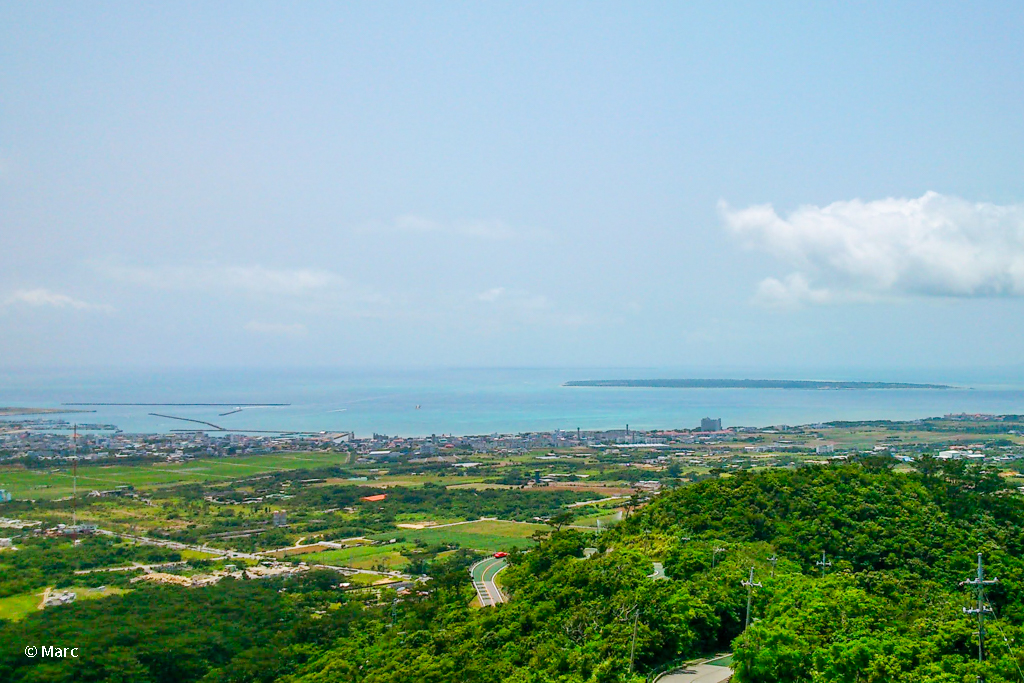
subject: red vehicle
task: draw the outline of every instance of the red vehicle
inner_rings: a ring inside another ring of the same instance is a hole
[[[508,553],[503,551],[499,551],[499,552],[494,553],[494,557],[497,558],[504,558],[508,556]]]

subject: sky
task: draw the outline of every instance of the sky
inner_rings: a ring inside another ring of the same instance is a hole
[[[1024,350],[1024,6],[1019,3],[502,3],[57,3],[0,5],[0,367],[84,366],[467,367],[693,367],[812,372],[824,369],[1021,367]]]

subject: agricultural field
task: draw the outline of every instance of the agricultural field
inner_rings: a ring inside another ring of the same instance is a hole
[[[344,453],[292,453],[213,458],[203,458],[181,463],[160,462],[131,465],[83,465],[78,468],[78,489],[81,494],[92,490],[108,490],[120,486],[130,486],[142,490],[192,483],[228,482],[249,476],[271,472],[345,465],[350,457]],[[68,465],[54,468],[32,469],[10,466],[0,467],[0,488],[6,489],[16,498],[48,500],[70,496],[73,490],[72,470]]]
[[[473,522],[440,527],[430,527],[418,530],[403,530],[390,534],[382,534],[376,537],[380,540],[401,536],[408,542],[421,542],[427,545],[457,545],[462,548],[491,552],[510,549],[513,545],[523,548],[534,545],[533,534],[539,531],[545,533],[550,531],[551,527],[545,525],[495,520],[482,520]]]
[[[408,563],[408,559],[399,552],[410,547],[406,544],[389,544],[378,546],[364,546],[342,549],[329,550],[301,555],[296,559],[312,564],[322,564],[368,570],[381,571],[401,570]]]
[[[457,546],[461,548],[489,553],[509,549],[514,546],[521,548],[532,547],[535,543],[532,535],[539,531],[547,534],[552,528],[546,525],[494,520],[481,520],[472,522],[419,529],[401,529],[372,536],[373,540],[386,542],[381,545],[367,545],[302,554],[296,559],[313,564],[326,564],[378,571],[387,570],[403,570],[410,561],[407,555],[425,547]],[[396,543],[386,543],[393,539]],[[439,553],[438,558],[446,554]]]

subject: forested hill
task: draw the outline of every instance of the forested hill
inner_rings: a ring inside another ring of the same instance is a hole
[[[711,479],[664,493],[601,537],[564,527],[528,553],[512,552],[502,580],[511,601],[494,608],[474,609],[467,567],[475,557],[461,551],[433,562],[428,590],[402,600],[358,601],[332,589],[336,576],[312,572],[298,581],[226,583],[215,589],[146,588],[109,600],[105,608],[79,603],[0,626],[0,680],[262,683],[548,683],[638,683],[672,662],[718,651],[734,650],[738,683],[948,683],[972,681],[980,674],[990,683],[1024,681],[1024,563],[1024,506],[1017,492],[1004,489],[997,474],[958,462],[920,461],[918,473],[895,473],[891,461],[870,458],[861,464],[770,471]],[[977,664],[976,623],[960,611],[973,598],[958,582],[973,577],[977,553],[982,551],[988,574],[1001,580],[986,592],[994,613],[986,623],[988,651],[984,665]],[[66,642],[107,656],[35,669],[19,650],[27,642]],[[742,585],[754,566],[751,625],[744,629],[747,589]],[[663,563],[668,580],[651,579],[654,561]],[[124,624],[147,638],[125,639]],[[260,604],[251,615],[238,605]],[[585,559],[588,545],[599,551]]]
[[[1024,664],[1024,563],[1024,505],[1018,493],[1006,490],[995,472],[956,461],[941,463],[925,457],[913,475],[889,472],[884,461],[852,466],[778,470],[707,481],[662,495],[617,531],[625,542],[644,535],[668,538],[664,566],[675,581],[693,581],[708,574],[713,547],[724,548],[722,564],[728,565],[730,556],[742,556],[741,566],[755,566],[756,580],[765,584],[754,593],[755,623],[734,641],[739,681],[929,681],[972,681],[981,672],[987,681],[1021,681]],[[987,576],[1000,578],[986,593],[997,619],[988,623],[988,661],[978,668],[976,626],[960,609],[972,605],[970,590],[957,584],[974,576],[978,552],[983,554]],[[744,578],[742,570],[726,569],[722,580],[734,585]],[[773,578],[769,554],[780,558]]]
[[[774,470],[706,481],[666,493],[625,524],[620,531],[632,535],[648,528],[678,536],[713,537],[738,542],[769,542],[779,555],[799,564],[803,571],[811,572],[822,550],[834,561],[833,571],[878,571],[945,581],[960,581],[974,564],[976,551],[985,551],[993,563],[1024,551],[1024,508],[1021,497],[1004,490],[996,472],[967,466],[963,461],[950,461],[941,468],[933,461],[923,466],[927,475],[904,475],[854,466]]]

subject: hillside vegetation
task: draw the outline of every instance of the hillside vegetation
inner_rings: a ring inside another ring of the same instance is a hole
[[[776,470],[701,481],[660,495],[617,528],[598,537],[567,527],[527,552],[512,552],[502,581],[512,599],[498,608],[470,609],[472,594],[467,569],[474,556],[464,550],[431,563],[429,590],[392,603],[357,604],[331,589],[331,577],[257,587],[240,581],[213,594],[233,603],[259,597],[278,622],[227,610],[212,610],[202,591],[170,588],[108,599],[110,617],[141,624],[160,615],[160,632],[179,632],[193,654],[188,667],[170,669],[165,659],[153,656],[68,663],[46,672],[45,680],[96,680],[318,683],[334,682],[387,683],[643,681],[648,673],[679,660],[730,649],[735,652],[736,679],[742,683],[907,682],[1021,681],[1024,662],[1024,562],[1024,504],[991,472],[956,462],[941,464],[925,458],[916,474],[895,473],[883,459],[845,466]],[[110,630],[93,606],[72,605],[59,615],[38,614],[0,628],[0,675],[10,681],[44,680],[16,649],[21,642],[78,636],[77,647],[109,648]],[[1000,580],[986,592],[995,614],[986,622],[988,650],[984,664],[977,664],[976,623],[960,611],[973,597],[958,582],[972,577],[980,551],[988,574]],[[747,590],[742,583],[755,567],[751,627],[744,629]],[[669,580],[652,580],[653,560],[662,562]],[[206,610],[200,629],[187,626],[193,610]],[[586,546],[598,547],[598,553],[584,560]],[[303,605],[319,605],[314,614],[302,612]]]

